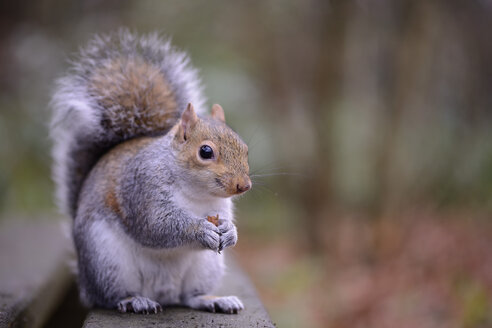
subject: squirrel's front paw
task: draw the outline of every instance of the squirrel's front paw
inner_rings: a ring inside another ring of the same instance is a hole
[[[227,247],[234,246],[237,242],[238,237],[237,234],[237,230],[235,226],[231,221],[225,220],[219,220],[219,224],[218,228],[220,232],[220,240],[219,251],[220,251]]]
[[[218,227],[217,227],[206,219],[202,219],[204,220],[200,220],[197,235],[197,239],[200,244],[204,247],[215,251],[219,251],[220,239],[220,231]]]
[[[118,310],[122,313],[129,312],[141,313],[145,314],[162,312],[162,308],[160,304],[152,300],[145,297],[137,296],[129,297],[122,300],[118,302],[117,306]]]

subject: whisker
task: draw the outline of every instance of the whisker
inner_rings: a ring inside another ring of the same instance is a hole
[[[273,165],[279,165],[273,160],[266,163],[265,163],[260,166],[255,168],[256,171],[273,170],[285,170],[288,168],[284,167],[280,166],[281,167],[273,167]]]
[[[256,188],[257,193],[259,191],[266,191],[276,196],[278,195],[278,193],[272,189],[268,187],[265,185],[258,185]],[[255,188],[253,188],[252,191],[254,191],[255,191]],[[252,193],[255,194],[254,192]]]
[[[305,177],[305,175],[298,173],[280,172],[276,173],[272,173],[260,174],[251,174],[250,177],[261,177],[278,176],[296,176]]]
[[[251,142],[256,135],[257,132],[259,128],[259,126],[255,126],[255,128],[252,133],[250,137],[249,137],[247,142],[245,143],[248,145],[250,145]],[[248,148],[253,148],[253,146],[248,146]],[[259,142],[257,141],[256,140],[255,145]]]
[[[280,170],[286,171],[286,169],[281,167],[274,168],[270,168],[263,167],[259,168],[255,168],[253,171],[253,173],[263,173],[276,172]]]
[[[279,164],[275,159],[271,159],[269,162],[263,163],[262,163],[260,168],[264,168],[276,166]]]
[[[252,183],[253,181],[253,185],[255,188],[258,187],[264,186],[268,185],[264,183],[257,180],[253,180]]]

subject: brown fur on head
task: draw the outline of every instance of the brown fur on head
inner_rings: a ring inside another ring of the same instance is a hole
[[[220,105],[213,105],[211,118],[201,118],[196,115],[192,105],[188,104],[187,109],[182,113],[181,118],[174,130],[175,134],[173,145],[177,150],[177,160],[187,171],[187,175],[191,178],[186,182],[196,188],[205,188],[211,195],[222,197],[229,197],[243,193],[251,188],[251,181],[249,177],[248,154],[248,147],[235,132],[226,125],[223,109]]]

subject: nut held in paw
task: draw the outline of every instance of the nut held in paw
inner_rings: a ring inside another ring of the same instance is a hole
[[[215,216],[207,216],[207,220],[213,224],[218,227],[219,223],[219,216],[218,214]]]

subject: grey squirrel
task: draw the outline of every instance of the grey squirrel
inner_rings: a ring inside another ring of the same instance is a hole
[[[157,35],[140,36],[126,31],[95,37],[79,53],[67,74],[58,80],[52,103],[53,111],[52,128],[55,182],[59,207],[74,218],[72,234],[77,254],[80,297],[85,305],[117,309],[122,312],[148,313],[161,311],[166,305],[181,305],[212,312],[235,313],[244,308],[242,302],[235,296],[220,297],[209,295],[221,280],[225,265],[221,250],[236,245],[237,233],[233,220],[232,197],[251,189],[248,161],[248,147],[235,132],[226,125],[222,107],[214,104],[210,118],[205,115],[201,83],[196,70],[191,67],[188,56]],[[216,216],[220,218],[217,226],[207,220],[207,216]]]

